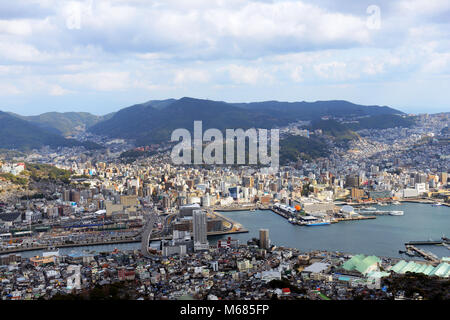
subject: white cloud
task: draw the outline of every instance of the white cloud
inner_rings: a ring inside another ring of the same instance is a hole
[[[97,72],[93,73],[84,73],[68,74],[60,76],[61,81],[74,86],[97,90],[102,91],[108,91],[121,90],[126,89],[130,87],[130,83],[129,72]]]
[[[326,79],[337,80],[342,80],[353,79],[358,78],[359,75],[354,73],[350,70],[345,62],[335,61],[331,61],[333,62],[321,63],[314,65],[314,69],[317,75],[322,78]]]
[[[62,96],[68,94],[73,92],[69,90],[67,90],[58,85],[54,85],[50,87],[49,94],[53,96]]]
[[[10,95],[17,95],[23,93],[15,86],[10,84],[0,83],[0,94],[1,96]]]
[[[0,59],[15,61],[24,62],[36,62],[41,61],[46,58],[46,55],[42,53],[37,49],[33,46],[25,43],[0,41]]]
[[[405,14],[412,14],[416,16],[425,15],[430,15],[443,13],[446,11],[450,10],[450,2],[447,0],[402,0],[394,3],[394,5],[399,12]]]
[[[68,1],[46,0],[15,0],[7,6],[0,4],[0,81],[5,94],[43,94],[62,96],[72,93],[107,94],[112,97],[138,94],[145,95],[159,91],[170,96],[179,96],[199,93],[195,89],[231,95],[253,93],[268,96],[267,83],[274,87],[282,85],[284,91],[292,97],[297,97],[300,82],[305,85],[324,86],[323,93],[330,88],[355,88],[368,82],[379,84],[393,80],[425,79],[449,74],[450,24],[445,15],[450,9],[449,0],[405,0],[396,2],[380,1],[382,25],[381,30],[371,30],[366,27],[367,11],[360,5],[351,5],[346,1],[338,5],[330,5],[330,1],[198,0],[185,1],[181,0],[76,0]]]
[[[302,66],[298,66],[294,68],[291,73],[291,77],[294,82],[302,82],[304,80],[303,77],[302,72],[303,74],[303,68]]]
[[[188,69],[177,70],[175,73],[174,82],[176,84],[182,84],[196,82],[203,83],[207,82],[210,78],[208,72],[201,70],[199,70],[190,68]]]
[[[260,68],[249,67],[238,65],[232,64],[221,69],[227,71],[232,81],[237,84],[245,84],[256,85],[257,83],[261,83],[265,81],[271,81],[274,79],[270,75],[264,72]]]

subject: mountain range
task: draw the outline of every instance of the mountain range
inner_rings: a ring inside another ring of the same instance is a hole
[[[56,147],[68,147],[83,146],[90,149],[101,147],[93,142],[82,142],[72,139],[65,138],[61,135],[45,129],[29,121],[24,120],[7,113],[0,111],[0,148],[7,149],[28,150],[38,148],[45,146]]]
[[[283,126],[299,120],[310,121],[309,130],[321,129],[326,133],[343,140],[356,138],[354,130],[381,126],[410,126],[413,122],[404,116],[404,112],[385,106],[364,106],[341,100],[308,102],[286,102],[272,101],[245,103],[233,103],[184,97],[180,99],[154,100],[124,108],[114,113],[98,116],[83,112],[69,112],[65,113],[51,112],[35,116],[25,116],[2,112],[0,116],[0,148],[37,148],[43,145],[58,146],[83,145],[83,143],[68,138],[85,131],[95,134],[115,138],[133,139],[138,146],[168,141],[173,130],[179,128],[193,129],[193,121],[203,120],[203,129],[216,128],[223,130],[230,128],[270,128]],[[356,119],[348,125],[332,120],[322,120],[327,118]],[[386,123],[383,119],[390,119]]]
[[[77,133],[85,131],[88,128],[101,121],[107,120],[113,116],[113,113],[102,116],[98,116],[87,112],[67,112],[63,113],[55,112],[49,112],[34,116],[23,116],[12,113],[8,113],[11,115],[30,122],[48,131],[67,137],[73,136]]]
[[[363,106],[344,101],[290,102],[271,101],[250,103],[228,103],[220,101],[197,99],[185,97],[177,100],[161,100],[139,104],[123,109],[116,113],[109,119],[98,123],[87,129],[93,133],[114,138],[121,138],[134,139],[138,145],[168,141],[173,130],[179,128],[185,128],[191,131],[195,120],[203,120],[203,129],[214,128],[221,130],[228,128],[239,128],[246,129],[254,127],[259,128],[270,128],[282,126],[300,120],[312,122],[314,129],[318,129],[320,125],[325,124],[320,121],[322,117],[346,118],[363,117],[367,118],[388,115],[402,123],[403,112],[386,106]],[[340,125],[334,122],[334,126]]]

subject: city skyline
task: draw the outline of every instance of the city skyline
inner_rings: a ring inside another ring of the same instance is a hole
[[[450,4],[445,1],[380,1],[374,4],[369,1],[335,3],[331,1],[197,1],[188,5],[180,1],[155,1],[150,4],[140,1],[77,1],[63,2],[34,0],[2,4],[0,19],[0,110],[30,115],[53,111],[84,111],[99,115],[117,111],[124,107],[154,99],[180,98],[185,96],[231,102],[244,102],[269,100],[290,101],[345,100],[362,105],[386,105],[408,113],[433,113],[449,111],[447,89],[450,85],[449,22]]]
[[[286,301],[297,314],[307,300],[385,300],[450,300],[450,107],[450,0],[197,0],[18,0],[0,3],[0,299],[6,301],[142,300],[169,317],[276,317],[287,313]]]

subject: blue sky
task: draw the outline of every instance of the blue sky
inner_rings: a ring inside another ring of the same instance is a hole
[[[47,0],[17,0],[0,4],[0,110],[29,115],[52,111],[85,111],[97,114],[105,114],[133,104],[155,99],[178,98],[185,96],[235,102],[271,100],[292,101],[307,101],[341,99],[368,105],[388,105],[406,112],[417,113],[450,111],[450,0],[355,1],[351,0],[286,1],[238,0],[91,0],[69,1]]]

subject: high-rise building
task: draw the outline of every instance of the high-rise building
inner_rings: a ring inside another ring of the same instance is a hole
[[[351,196],[352,200],[357,200],[357,201],[364,197],[365,194],[363,189],[356,188],[352,188],[351,191]]]
[[[202,250],[206,250],[210,247],[207,238],[207,219],[206,212],[201,210],[193,210],[193,223],[194,245],[194,251]]]
[[[76,190],[71,190],[70,195],[70,201],[78,203],[80,202],[80,192]]]
[[[267,229],[260,229],[259,232],[259,240],[260,248],[262,249],[266,249],[270,248],[269,230]]]
[[[66,190],[68,189],[64,190],[63,197],[63,201],[70,201],[70,190]]]
[[[347,187],[359,187],[360,184],[360,180],[358,175],[352,174],[354,175],[349,175],[346,177],[346,181],[345,183]]]
[[[211,202],[210,199],[210,197],[208,193],[206,194],[201,198],[201,202],[203,207],[209,207]]]
[[[251,177],[243,177],[243,183],[244,187],[248,187],[250,188],[254,186],[254,181],[253,177],[249,176]]]
[[[447,184],[448,176],[447,172],[441,172],[440,175],[440,180],[442,185],[446,185]]]
[[[426,183],[427,179],[427,175],[426,174],[418,173],[416,174],[415,175],[415,183]]]

